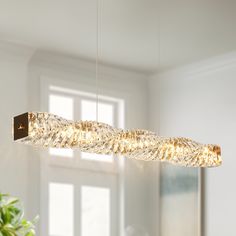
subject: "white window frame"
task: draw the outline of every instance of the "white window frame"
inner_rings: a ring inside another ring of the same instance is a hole
[[[49,111],[48,100],[49,96],[53,91],[53,95],[61,95],[67,97],[76,97],[75,103],[74,107],[78,108],[74,112],[74,117],[81,117],[79,106],[80,107],[79,101],[80,103],[83,99],[95,101],[97,96],[94,93],[81,91],[71,88],[75,88],[74,83],[68,82],[66,88],[61,89],[64,84],[61,80],[56,80],[45,77],[42,77],[41,82],[41,111]],[[83,160],[78,149],[74,149],[74,158],[61,157],[55,156],[50,155],[48,150],[43,150],[44,161],[49,162],[48,164],[54,166],[58,166],[84,169],[102,172],[107,172],[117,174],[119,166],[119,159],[114,157],[112,162],[102,162],[101,160],[102,165],[99,165],[99,161],[95,161]],[[125,102],[121,99],[112,98],[108,96],[99,96],[99,102],[104,103],[111,104],[114,108],[114,126],[116,127],[123,128],[123,121],[119,121],[118,114],[123,112],[122,110],[124,106],[123,104]]]
[[[107,179],[107,175],[99,172],[90,173],[86,171],[82,171],[78,174],[77,172],[73,171],[69,168],[50,168],[47,171],[47,175],[42,176],[41,180],[44,184],[42,193],[41,198],[41,205],[41,215],[40,219],[41,223],[41,234],[45,236],[49,236],[49,211],[48,213],[49,205],[48,199],[49,193],[49,183],[73,184],[74,190],[74,209],[75,207],[73,219],[74,218],[73,226],[74,236],[81,235],[81,208],[80,204],[81,200],[81,187],[86,186],[106,188],[110,189],[110,206],[111,210],[110,221],[110,235],[115,236],[120,235],[119,220],[120,222],[119,211],[119,198],[117,186],[117,179],[115,175],[111,176]],[[67,204],[66,203],[61,204]]]
[[[50,182],[57,183],[66,183],[73,184],[75,194],[74,199],[78,199],[73,203],[75,204],[74,219],[77,219],[74,223],[74,236],[80,235],[80,215],[78,203],[81,199],[80,190],[82,185],[85,185],[97,187],[105,187],[111,189],[111,206],[112,210],[111,221],[116,223],[111,223],[111,235],[114,236],[122,235],[124,227],[124,178],[122,174],[124,167],[124,160],[121,158],[114,158],[112,163],[108,162],[92,161],[87,160],[85,161],[80,158],[73,158],[53,157],[50,155],[48,150],[42,150],[41,155],[41,231],[42,235],[48,236],[49,234],[48,193],[49,195],[48,186]],[[95,99],[94,90],[91,90],[91,86],[80,84],[78,89],[78,83],[51,78],[47,76],[41,76],[40,84],[41,106],[41,111],[47,111],[50,91],[55,90],[53,94],[64,95],[66,96],[70,93],[86,99],[86,100],[90,98]],[[115,125],[120,128],[124,128],[124,100],[119,98],[112,98],[108,96],[99,96],[99,101],[103,102],[104,101],[114,105],[114,118],[118,119],[114,121]],[[73,178],[74,172],[73,170],[79,169],[83,177],[75,182],[74,181],[79,178]],[[74,157],[79,154],[78,149],[74,154]],[[117,118],[118,114],[122,118]],[[96,174],[97,178],[93,178]],[[76,103],[74,107],[78,106]],[[75,117],[79,115],[76,113]],[[61,90],[58,88],[64,88]]]

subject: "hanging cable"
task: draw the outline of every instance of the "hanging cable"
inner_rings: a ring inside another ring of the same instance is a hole
[[[97,3],[96,10],[96,121],[98,121],[99,109],[98,104],[99,106],[99,88],[98,90],[99,84],[98,85],[99,76],[99,66],[100,42],[100,14],[101,16],[100,7],[100,0],[97,0],[96,3]]]

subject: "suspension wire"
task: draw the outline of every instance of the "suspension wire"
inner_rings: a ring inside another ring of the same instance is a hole
[[[100,0],[97,0],[96,3],[96,121],[98,121],[99,105],[99,82],[98,84],[99,78],[99,66],[100,48],[100,25],[101,21],[100,18],[101,14],[100,9],[101,5],[100,4]]]
[[[160,17],[161,9],[161,0],[158,0],[157,3],[157,68],[156,72],[158,77],[158,74],[161,62],[161,49],[160,51],[161,45],[161,15]],[[159,228],[158,233],[161,234],[161,226],[162,228],[161,221],[161,215],[160,215],[162,212],[162,202],[163,200],[161,196],[162,195],[162,191],[164,191],[163,186],[163,182],[162,184],[161,177],[162,179],[165,173],[166,176],[166,166],[161,163],[159,165],[159,174],[160,178],[159,193],[160,198],[159,201],[160,205],[159,220]],[[158,129],[157,131],[159,136],[160,134],[160,114],[159,112],[158,119]],[[160,108],[160,91],[158,91],[158,100],[159,110]]]
[[[159,71],[161,67],[161,0],[158,0],[157,4],[157,32],[157,51],[158,49],[157,56],[157,76],[159,76]],[[161,121],[160,108],[161,102],[160,104],[161,97],[160,90],[159,88],[158,94],[159,102],[158,100],[159,105],[158,124],[158,134],[161,135],[160,132]]]
[[[158,15],[157,19],[158,23],[157,27],[158,31],[158,40],[157,38],[158,42],[158,47],[157,51],[158,49],[157,68],[158,66],[157,70],[159,70],[161,66],[161,9],[160,11],[161,5],[161,0],[159,0],[158,3],[158,12],[157,16]]]

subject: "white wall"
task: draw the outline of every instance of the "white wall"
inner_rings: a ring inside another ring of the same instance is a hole
[[[12,117],[23,110],[27,110],[28,108],[27,74],[28,66],[28,62],[32,53],[31,49],[0,42],[0,102],[1,106],[0,128],[1,132],[0,139],[0,192],[12,194],[21,198],[26,208],[27,208],[28,196],[30,189],[28,189],[28,178],[29,180],[28,164],[29,156],[27,156],[27,148],[21,145],[13,144],[12,137],[12,127],[11,129],[12,121]]]
[[[215,58],[196,64],[188,66],[154,76],[150,80],[150,103],[153,109],[152,114],[151,124],[159,122],[159,131],[161,135],[174,136],[183,136],[192,138],[200,142],[218,144],[222,147],[223,165],[218,168],[206,170],[206,177],[205,202],[206,206],[205,211],[205,236],[236,235],[235,223],[236,200],[236,190],[234,182],[236,178],[236,173],[235,168],[236,164],[236,160],[234,152],[236,127],[236,53]],[[189,236],[183,233],[182,236]]]

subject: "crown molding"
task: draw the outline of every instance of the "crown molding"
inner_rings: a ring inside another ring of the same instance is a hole
[[[149,79],[154,79],[159,78],[164,79],[171,78],[176,77],[174,78],[193,77],[200,74],[202,74],[211,73],[215,71],[224,69],[236,66],[236,51],[234,51],[229,53],[217,56],[204,60],[194,63],[183,66],[166,71],[152,74]]]
[[[2,58],[7,59],[7,58],[11,59],[13,58],[17,59],[21,59],[28,60],[29,61],[33,54],[34,54],[35,50],[34,48],[28,46],[15,43],[16,42],[2,41],[0,39],[0,58]]]
[[[83,72],[94,75],[95,71],[95,62],[96,61],[85,58],[74,57],[70,55],[62,54],[56,52],[52,52],[43,50],[40,50],[36,51],[31,60],[31,64],[46,67],[56,67],[60,69],[64,69],[80,73]],[[107,76],[105,77],[111,76],[119,78],[127,77],[131,79],[138,80],[143,80],[148,78],[148,75],[144,73],[134,71],[126,68],[122,68],[112,65],[105,64],[101,62],[99,64],[99,72],[100,76]]]

